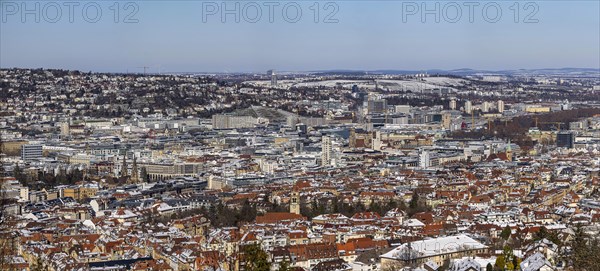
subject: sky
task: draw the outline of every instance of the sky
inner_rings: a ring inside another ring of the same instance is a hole
[[[307,71],[337,69],[363,70],[394,69],[398,70],[453,69],[467,68],[492,70],[575,67],[580,68],[600,68],[600,0],[570,1],[443,1],[350,0],[342,1],[204,1],[110,1],[18,1],[0,0],[0,67],[75,69],[85,71],[110,72],[142,72],[145,66],[150,73],[169,72],[264,72],[270,69],[281,71]]]

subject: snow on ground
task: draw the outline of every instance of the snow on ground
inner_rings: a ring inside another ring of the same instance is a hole
[[[400,91],[404,90],[417,91],[425,91],[447,87],[456,91],[452,86],[461,86],[465,84],[466,80],[457,78],[439,77],[427,77],[422,79],[402,80],[384,80],[386,79],[377,80],[378,88],[393,91]],[[373,80],[330,80],[305,82],[298,80],[282,80],[278,82],[278,87],[282,88],[297,87],[323,87],[332,88],[338,86],[340,86],[346,89],[351,89],[353,85],[357,85],[361,89],[374,89],[375,86]],[[249,81],[243,82],[256,86],[266,87],[270,86],[270,81],[265,80],[263,81]]]
[[[460,86],[466,84],[467,82],[466,80],[458,78],[440,77],[425,77],[424,80],[429,83],[442,86]]]

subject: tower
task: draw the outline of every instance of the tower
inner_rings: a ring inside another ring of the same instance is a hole
[[[464,110],[466,113],[471,114],[472,112],[472,102],[467,100],[465,103]]]
[[[332,157],[332,142],[331,137],[327,136],[323,136],[322,139],[322,145],[321,164],[323,166],[327,166],[331,164]]]
[[[509,138],[507,149],[506,147],[506,154],[507,160],[512,161],[513,161],[512,153],[511,142]]]
[[[269,70],[268,72],[267,70],[267,75],[270,76],[271,84],[272,88],[273,87],[277,86],[277,78],[275,70]]]
[[[419,154],[419,166],[422,168],[426,169],[430,167],[431,163],[429,151],[425,150],[421,150]]]
[[[138,168],[137,164],[136,157],[134,157],[133,161],[131,177],[131,182],[136,183],[138,183],[140,181],[139,176]]]
[[[296,185],[295,184],[291,193],[290,208],[290,213],[299,214],[300,214],[300,195]]]
[[[457,105],[456,99],[452,98],[449,103],[449,106],[450,110],[455,110]]]
[[[355,148],[356,146],[356,131],[354,127],[352,127],[351,129],[350,127],[349,143],[349,147],[351,148]]]
[[[70,134],[70,127],[69,122],[61,122],[60,125],[61,136],[69,136]]]
[[[126,177],[128,175],[127,172],[126,154],[126,151],[123,155],[123,160],[120,173],[120,177]]]
[[[497,103],[497,109],[499,113],[503,113],[505,109],[504,102],[502,100],[498,100]]]

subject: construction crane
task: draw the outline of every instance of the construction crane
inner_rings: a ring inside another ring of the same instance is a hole
[[[144,70],[144,74],[145,76],[147,72],[148,71],[146,70],[151,68],[147,66],[143,66],[141,67],[137,67],[135,68],[139,68]]]
[[[559,122],[541,122],[541,124],[550,124],[557,125],[554,127],[556,127],[558,131],[560,131],[562,126],[565,123]]]

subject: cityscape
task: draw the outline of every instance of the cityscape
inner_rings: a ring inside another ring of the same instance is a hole
[[[600,229],[600,83],[597,70],[577,69],[488,72],[464,70],[439,73],[332,71],[304,73],[289,73],[270,70],[261,74],[113,74],[45,69],[2,69],[1,73],[2,113],[2,202],[3,270],[439,270],[598,270],[598,233]]]
[[[572,1],[303,1],[197,1],[70,1],[0,0],[0,271],[600,271],[600,0]]]

